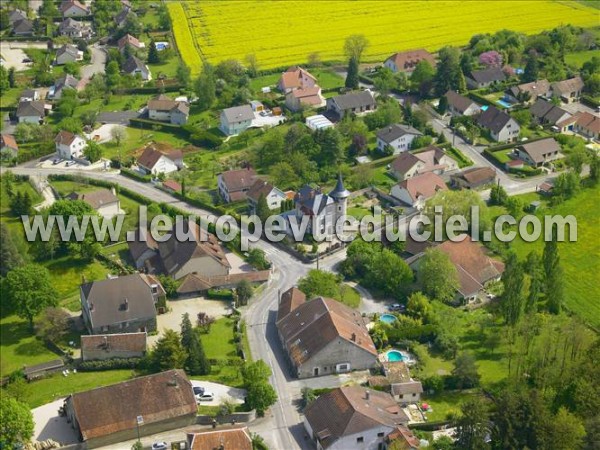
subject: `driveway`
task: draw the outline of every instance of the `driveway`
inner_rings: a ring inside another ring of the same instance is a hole
[[[25,53],[22,49],[13,47],[13,43],[9,42],[0,42],[0,54],[2,58],[2,65],[7,68],[14,67],[17,72],[26,70],[31,67],[31,63],[23,63],[22,60],[28,56]]]
[[[63,405],[64,399],[60,399],[39,407],[32,410],[34,422],[34,430],[33,439],[39,441],[52,439],[64,445],[79,442],[75,432],[65,418],[58,415],[58,409]]]
[[[207,381],[192,380],[191,380],[192,386],[199,386],[205,388],[206,391],[214,394],[214,401],[203,401],[199,404],[207,406],[217,406],[221,404],[225,401],[228,401],[237,404],[243,404],[246,394],[246,390],[237,388],[230,387],[225,385]]]
[[[269,115],[271,114],[265,116],[261,116],[259,112],[254,112],[254,120],[252,120],[251,127],[272,127],[278,125],[286,120],[286,119],[283,115],[279,116]]]
[[[82,67],[81,71],[81,75],[82,79],[90,79],[94,74],[99,73],[105,73],[105,68],[107,56],[105,49],[100,47],[96,44],[89,47],[91,55],[91,60],[89,65]]]
[[[97,116],[97,121],[103,124],[113,124],[128,125],[131,118],[137,118],[139,115],[137,111],[114,111],[112,112],[102,112]]]
[[[124,126],[119,124],[114,124],[108,123],[102,125],[98,128],[94,130],[90,133],[85,133],[85,138],[93,140],[98,135],[97,143],[103,143],[108,142],[112,140],[111,132],[113,128],[122,128],[126,131]]]
[[[227,314],[231,313],[230,302],[217,300],[210,300],[203,297],[194,297],[185,299],[171,300],[168,301],[168,306],[170,310],[168,313],[157,316],[157,326],[158,334],[153,336],[148,336],[148,346],[154,345],[164,331],[170,329],[179,331],[182,317],[186,313],[188,313],[193,324],[197,319],[197,313],[203,312],[214,318],[220,318]]]
[[[248,272],[253,270],[252,266],[246,262],[238,255],[226,249],[225,251],[227,259],[231,266],[230,273],[231,274],[243,273]]]

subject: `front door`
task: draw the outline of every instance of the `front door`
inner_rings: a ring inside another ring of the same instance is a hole
[[[320,368],[316,367],[313,372],[314,372],[314,376],[318,376],[319,374],[319,369]]]

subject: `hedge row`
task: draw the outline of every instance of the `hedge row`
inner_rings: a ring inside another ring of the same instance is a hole
[[[207,293],[207,298],[211,299],[220,300],[233,300],[233,294],[231,289],[209,289]]]
[[[135,88],[119,89],[114,92],[119,95],[136,94],[150,94],[168,92],[178,92],[182,90],[184,86],[178,84],[176,85],[169,85],[158,87],[145,87]]]
[[[119,358],[104,360],[83,361],[78,365],[78,369],[83,372],[100,371],[123,369],[135,369],[139,367],[142,361],[142,358]]]
[[[151,182],[152,178],[150,175],[143,175],[136,171],[125,168],[121,168],[120,171],[122,175],[132,179],[146,183],[147,183]]]
[[[156,129],[160,131],[171,133],[178,134],[185,138],[189,138],[189,132],[181,126],[168,123],[139,118],[130,118],[129,121],[130,126],[143,129]]]
[[[581,102],[582,103],[588,106],[593,108],[597,108],[600,107],[600,101],[588,95],[583,95],[580,100]]]

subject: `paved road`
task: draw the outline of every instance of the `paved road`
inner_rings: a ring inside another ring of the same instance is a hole
[[[82,79],[90,79],[94,74],[99,73],[104,73],[107,57],[106,50],[96,44],[89,47],[91,55],[91,60],[89,65],[82,67],[81,71],[81,75]]]

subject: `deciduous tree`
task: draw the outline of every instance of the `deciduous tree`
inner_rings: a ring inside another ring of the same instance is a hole
[[[12,449],[21,448],[30,441],[34,431],[34,424],[33,417],[28,405],[22,403],[7,395],[2,395],[0,398],[0,448]]]
[[[457,271],[447,255],[439,250],[435,249],[428,249],[421,261],[418,273],[420,282],[423,288],[425,294],[435,299],[445,302],[450,302],[454,297],[460,285]]]

